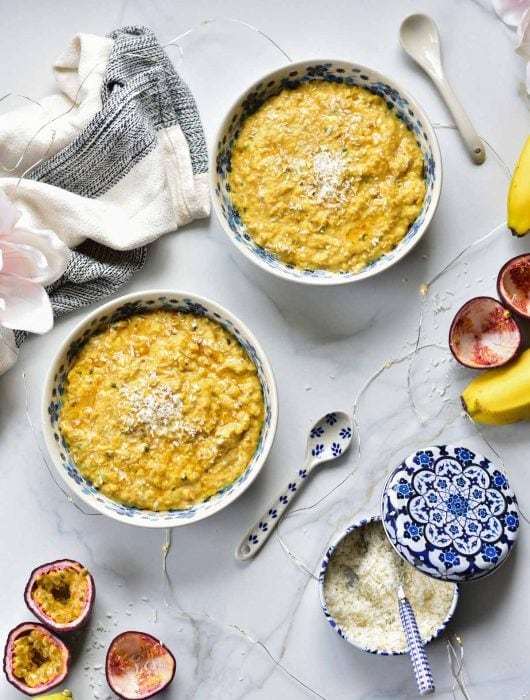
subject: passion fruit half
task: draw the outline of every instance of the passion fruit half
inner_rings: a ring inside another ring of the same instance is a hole
[[[26,586],[24,596],[27,607],[36,617],[48,627],[58,632],[66,632],[77,629],[87,621],[95,599],[95,586],[93,578],[86,568],[76,561],[68,559],[63,559],[39,566],[32,573]]]
[[[521,346],[521,331],[510,310],[506,309],[499,301],[491,297],[477,297],[470,300],[459,309],[454,318],[449,331],[449,346],[456,360],[466,367],[477,369],[485,369],[499,367],[507,363],[517,355]]]
[[[20,691],[30,696],[38,695],[57,686],[64,681],[69,669],[70,661],[70,652],[64,643],[48,629],[39,623],[26,622],[17,626],[10,632],[5,646],[3,668],[8,681]]]
[[[112,691],[120,698],[124,700],[144,700],[151,697],[161,691],[171,683],[174,677],[176,665],[175,658],[168,648],[154,637],[144,632],[128,631],[117,636],[110,644],[106,658],[106,673],[107,681]]]
[[[511,259],[505,263],[498,274],[497,283],[498,294],[504,303],[510,310],[524,318],[530,319],[530,254],[524,254]]]

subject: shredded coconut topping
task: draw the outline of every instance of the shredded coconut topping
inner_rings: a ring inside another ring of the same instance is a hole
[[[318,203],[335,198],[339,198],[340,192],[339,188],[342,183],[342,175],[346,165],[346,160],[340,152],[332,152],[322,149],[313,157],[313,171],[316,199]]]
[[[184,433],[193,436],[197,433],[197,428],[183,419],[182,415],[183,403],[181,397],[167,384],[156,384],[156,374],[151,373],[145,377],[141,377],[137,383],[120,386],[119,392],[128,404],[127,414],[123,416],[123,422],[128,430],[145,429],[152,434],[161,434],[176,438]]]

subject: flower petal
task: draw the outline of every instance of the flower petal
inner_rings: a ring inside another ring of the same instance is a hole
[[[0,190],[0,234],[11,231],[20,217],[20,213],[18,211],[11,203],[3,191]]]
[[[519,42],[516,51],[519,55],[530,61],[530,7],[524,14],[518,28],[518,34]]]
[[[0,324],[6,328],[23,330],[41,334],[50,330],[53,325],[53,314],[49,298],[41,284],[17,276],[0,273]]]
[[[45,264],[39,265],[39,273],[32,277],[33,280],[42,284],[47,285],[57,280],[64,272],[71,255],[71,251],[52,230],[45,230],[17,227],[7,234],[2,236],[2,240],[9,243],[19,245],[29,246],[40,252],[44,256]]]
[[[0,259],[2,263],[0,267],[2,273],[23,277],[38,282],[48,268],[47,260],[42,252],[33,247],[21,244],[16,244],[4,242],[0,238]]]
[[[530,4],[529,0],[491,0],[495,11],[504,23],[511,27],[517,27],[519,24],[526,10],[529,8]]]
[[[0,326],[0,375],[9,369],[16,361],[18,353],[18,349],[16,346],[14,335],[11,331]]]

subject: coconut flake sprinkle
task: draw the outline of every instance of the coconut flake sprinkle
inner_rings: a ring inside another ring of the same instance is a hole
[[[337,198],[340,192],[339,189],[342,183],[342,177],[346,164],[346,160],[340,151],[331,152],[322,148],[313,158],[313,171],[316,199],[319,203]]]
[[[183,403],[181,397],[166,383],[157,384],[155,372],[151,372],[145,377],[141,377],[138,382],[121,386],[118,391],[128,404],[128,411],[123,417],[123,421],[129,432],[139,428],[145,429],[152,434],[162,434],[167,436],[176,437],[185,433],[192,436],[197,432],[195,427],[183,419]]]

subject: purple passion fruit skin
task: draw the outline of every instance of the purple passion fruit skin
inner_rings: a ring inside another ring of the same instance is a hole
[[[497,280],[497,290],[499,295],[506,307],[516,314],[526,319],[530,319],[530,254],[524,254],[515,257],[507,261],[500,270]]]
[[[449,331],[449,347],[456,360],[461,364],[472,369],[486,369],[504,366],[520,352],[522,341],[521,334],[518,324],[512,316],[511,311],[505,308],[498,300],[491,297],[477,297],[468,301],[456,313]]]
[[[115,694],[123,700],[145,700],[159,693],[171,683],[175,675],[176,663],[174,656],[165,645],[154,637],[146,633],[137,631],[126,631],[114,638],[110,644],[107,652],[105,668],[108,685]]]
[[[74,560],[64,559],[48,563],[38,567],[33,571],[25,588],[24,597],[28,609],[43,623],[48,627],[58,632],[67,632],[75,630],[82,626],[88,620],[95,598],[95,586],[93,578],[86,568]]]
[[[70,652],[64,643],[49,630],[39,623],[26,622],[17,626],[10,632],[5,646],[3,666],[7,680],[18,690],[30,696],[35,696],[52,689],[64,681],[70,667]]]

